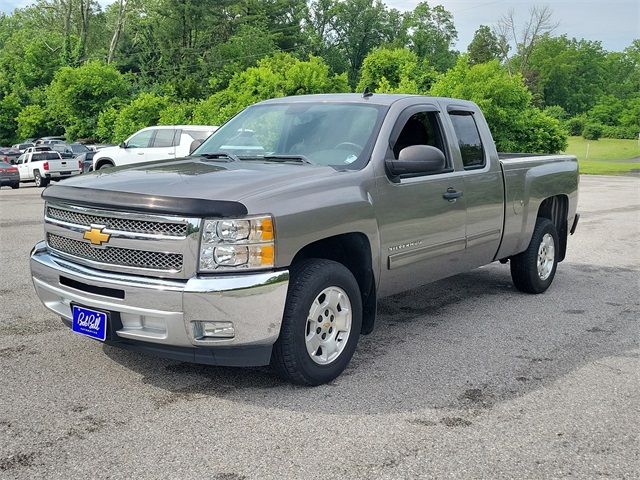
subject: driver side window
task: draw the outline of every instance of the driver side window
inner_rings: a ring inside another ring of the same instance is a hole
[[[393,146],[393,153],[396,160],[401,150],[406,147],[414,145],[426,145],[436,147],[446,154],[444,149],[443,140],[436,112],[419,112],[412,115],[406,122]]]
[[[21,164],[25,163],[26,158],[26,154],[23,154],[17,159],[16,164]]]
[[[150,142],[154,132],[153,130],[147,130],[138,133],[131,137],[127,143],[127,148],[145,148],[149,147]]]

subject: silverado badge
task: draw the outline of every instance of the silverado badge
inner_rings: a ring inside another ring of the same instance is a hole
[[[83,238],[90,241],[90,244],[100,246],[104,243],[108,242],[110,238],[110,234],[102,232],[105,227],[98,227],[92,225],[90,230],[84,232]]]

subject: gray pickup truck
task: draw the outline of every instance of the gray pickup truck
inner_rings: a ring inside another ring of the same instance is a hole
[[[343,371],[354,353],[359,335],[373,332],[378,299],[497,261],[509,263],[515,287],[526,293],[542,293],[551,285],[558,263],[565,258],[568,236],[577,226],[578,166],[575,156],[498,154],[482,113],[474,103],[453,99],[400,95],[342,94],[291,97],[266,101],[247,108],[214,133],[187,158],[108,169],[68,180],[45,189],[45,239],[33,248],[30,267],[36,291],[46,307],[62,317],[75,332],[114,345],[189,362],[233,366],[271,365],[284,377],[296,383],[315,385],[331,381]]]

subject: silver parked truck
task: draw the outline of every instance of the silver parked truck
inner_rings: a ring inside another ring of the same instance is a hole
[[[42,302],[77,333],[116,346],[189,362],[231,366],[272,365],[283,377],[297,383],[315,385],[333,380],[345,369],[355,351],[359,336],[373,332],[378,299],[494,262],[509,263],[514,285],[525,293],[540,294],[551,285],[558,265],[565,257],[568,236],[577,228],[578,166],[575,156],[559,155],[498,154],[481,110],[473,103],[454,99],[404,95],[336,94],[282,98],[255,104],[235,116],[201,144],[189,157],[102,170],[51,186],[45,190],[45,239],[34,247],[30,260],[34,286]]]

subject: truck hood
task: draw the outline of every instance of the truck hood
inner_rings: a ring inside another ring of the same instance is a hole
[[[288,185],[297,189],[306,183],[314,183],[323,178],[338,174],[334,168],[314,165],[250,161],[224,162],[198,157],[188,157],[183,159],[171,160],[112,168],[71,178],[59,184],[53,185],[43,192],[43,199],[129,210],[138,210],[199,216],[205,215],[222,216],[242,215],[248,213],[241,201],[271,190],[287,190]]]

